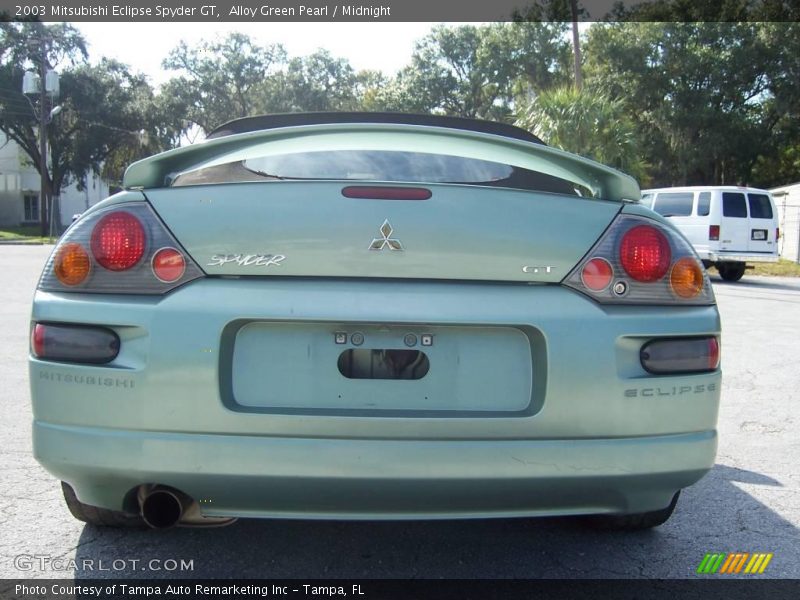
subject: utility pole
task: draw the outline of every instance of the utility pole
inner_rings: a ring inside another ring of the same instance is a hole
[[[574,62],[575,84],[577,91],[580,92],[582,88],[581,56],[578,23],[578,13],[577,0],[570,0],[571,13],[572,19],[573,46],[574,52]]]
[[[47,69],[46,44],[44,32],[40,40],[40,67],[39,71],[40,105],[39,117],[40,167],[40,201],[41,235],[44,237],[49,235],[48,218],[48,178],[47,155],[47,126],[49,111],[47,104],[47,94],[46,85]]]

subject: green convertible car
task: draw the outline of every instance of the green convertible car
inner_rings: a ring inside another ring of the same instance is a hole
[[[633,179],[598,163],[546,146],[526,131],[498,123],[433,116],[368,113],[320,113],[252,117],[227,123],[196,145],[165,152],[129,166],[122,191],[89,209],[61,238],[44,269],[32,306],[30,371],[35,456],[62,484],[72,515],[91,524],[124,526],[221,525],[239,517],[366,519],[407,519],[587,515],[595,524],[635,529],[662,524],[672,513],[680,490],[699,480],[714,464],[720,384],[720,320],[710,283],[690,244],[667,221],[638,203],[641,193]]]

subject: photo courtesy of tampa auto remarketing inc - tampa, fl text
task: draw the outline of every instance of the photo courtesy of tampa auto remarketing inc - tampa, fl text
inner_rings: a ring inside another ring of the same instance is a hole
[[[379,1],[350,4],[289,0],[78,2],[0,0],[0,269],[8,282],[0,288],[0,474],[0,600],[350,598],[367,600],[524,599],[788,599],[800,596],[800,335],[800,9],[793,0],[622,0]]]

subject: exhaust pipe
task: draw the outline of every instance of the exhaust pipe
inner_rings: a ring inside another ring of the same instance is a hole
[[[163,530],[174,526],[191,527],[219,527],[226,526],[236,521],[236,517],[220,517],[203,515],[198,502],[188,495],[176,489],[162,485],[142,484],[137,489],[137,499],[141,515],[144,521],[150,528]]]
[[[142,498],[140,507],[142,518],[148,526],[154,529],[167,529],[179,524],[187,508],[192,504],[192,499],[178,491],[165,488],[154,488]]]

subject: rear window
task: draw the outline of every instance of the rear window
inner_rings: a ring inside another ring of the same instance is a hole
[[[747,210],[744,193],[723,192],[723,216],[727,217],[742,218],[747,218]]]
[[[663,216],[667,217],[674,216],[688,216],[692,214],[693,200],[693,192],[674,192],[672,193],[661,193],[657,195],[654,206],[654,210]]]
[[[496,162],[423,152],[342,150],[344,151],[317,151],[293,153],[253,158],[178,174],[170,183],[172,187],[221,183],[279,180],[349,180],[379,182],[446,183],[504,187],[592,197],[591,191],[566,180],[546,174]]]
[[[698,197],[697,214],[699,216],[708,216],[710,212],[711,192],[701,192]]]
[[[748,194],[748,197],[750,213],[751,218],[768,219],[773,219],[773,214],[770,199],[766,194]]]

